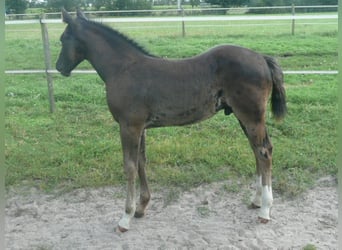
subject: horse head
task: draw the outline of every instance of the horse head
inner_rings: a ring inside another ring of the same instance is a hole
[[[62,34],[60,38],[61,44],[62,44],[62,48],[56,63],[56,68],[61,74],[65,76],[69,76],[72,70],[80,63],[85,59],[86,51],[85,46],[79,38],[78,34],[82,28],[82,22],[86,21],[87,19],[83,13],[78,9],[77,12],[77,17],[74,19],[63,7],[62,12],[62,16],[63,22],[67,24],[67,26],[65,30]]]

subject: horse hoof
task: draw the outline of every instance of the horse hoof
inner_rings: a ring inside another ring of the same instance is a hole
[[[259,217],[258,218],[259,222],[263,224],[266,224],[271,220],[263,218]]]
[[[248,208],[251,209],[257,209],[261,207],[253,203],[251,203]]]
[[[129,230],[120,226],[118,226],[116,230],[116,231],[120,233],[124,233],[128,231]]]
[[[134,215],[135,218],[141,218],[145,215],[144,212],[138,212],[136,211]]]

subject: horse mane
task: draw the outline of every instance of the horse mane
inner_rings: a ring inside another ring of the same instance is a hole
[[[110,44],[114,46],[115,42],[119,38],[125,41],[144,54],[149,56],[156,57],[153,55],[135,41],[132,39],[123,34],[116,30],[111,27],[110,27],[98,22],[90,20],[84,20],[90,25],[95,27],[99,30],[100,30],[104,37]]]

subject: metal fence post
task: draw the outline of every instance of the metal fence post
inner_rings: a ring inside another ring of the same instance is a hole
[[[44,51],[45,65],[45,70],[47,79],[48,91],[49,100],[50,106],[50,111],[52,114],[55,110],[55,103],[53,85],[53,83],[52,74],[48,71],[52,69],[51,60],[50,48],[49,43],[48,30],[46,25],[43,21],[44,17],[45,19],[45,15],[44,13],[40,19],[40,21],[42,37]]]

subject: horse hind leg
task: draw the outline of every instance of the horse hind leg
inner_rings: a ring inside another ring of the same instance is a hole
[[[146,131],[144,130],[141,137],[140,145],[140,149],[138,161],[138,173],[140,181],[140,197],[138,205],[134,215],[136,218],[140,218],[144,216],[145,212],[145,210],[150,200],[150,193],[146,176],[145,169],[146,160],[145,147],[145,141]]]
[[[258,162],[258,160],[256,157],[256,192],[253,200],[250,206],[251,209],[256,209],[261,207],[261,203],[262,187],[262,182],[261,173]],[[240,120],[239,121],[240,125],[243,131],[247,138],[249,138],[249,136],[246,128]],[[252,147],[253,149],[253,146]]]
[[[261,222],[266,223],[270,220],[270,210],[273,202],[272,185],[272,151],[273,147],[267,132],[265,128],[263,143],[262,147],[258,149],[257,153],[259,153],[258,162],[260,167],[261,173],[262,196],[261,207],[259,213],[259,217]]]
[[[254,140],[258,143],[253,144],[253,149],[256,159],[257,169],[259,170],[257,184],[257,192],[254,201],[255,202],[259,201],[260,193],[260,186],[261,188],[261,205],[259,213],[259,218],[261,223],[267,223],[270,219],[270,210],[273,202],[272,185],[272,148],[273,148],[265,127],[263,126],[259,130],[258,134],[260,135],[254,138],[260,138]]]
[[[272,169],[272,150],[273,146],[267,133],[266,128],[264,122],[259,123],[248,127],[244,126],[240,120],[240,124],[245,133],[248,138],[256,159],[257,179],[257,184],[256,193],[254,198],[252,202],[252,208],[260,208],[259,215],[260,222],[267,223],[270,219],[270,210],[273,202],[272,187],[272,179],[271,175]]]

